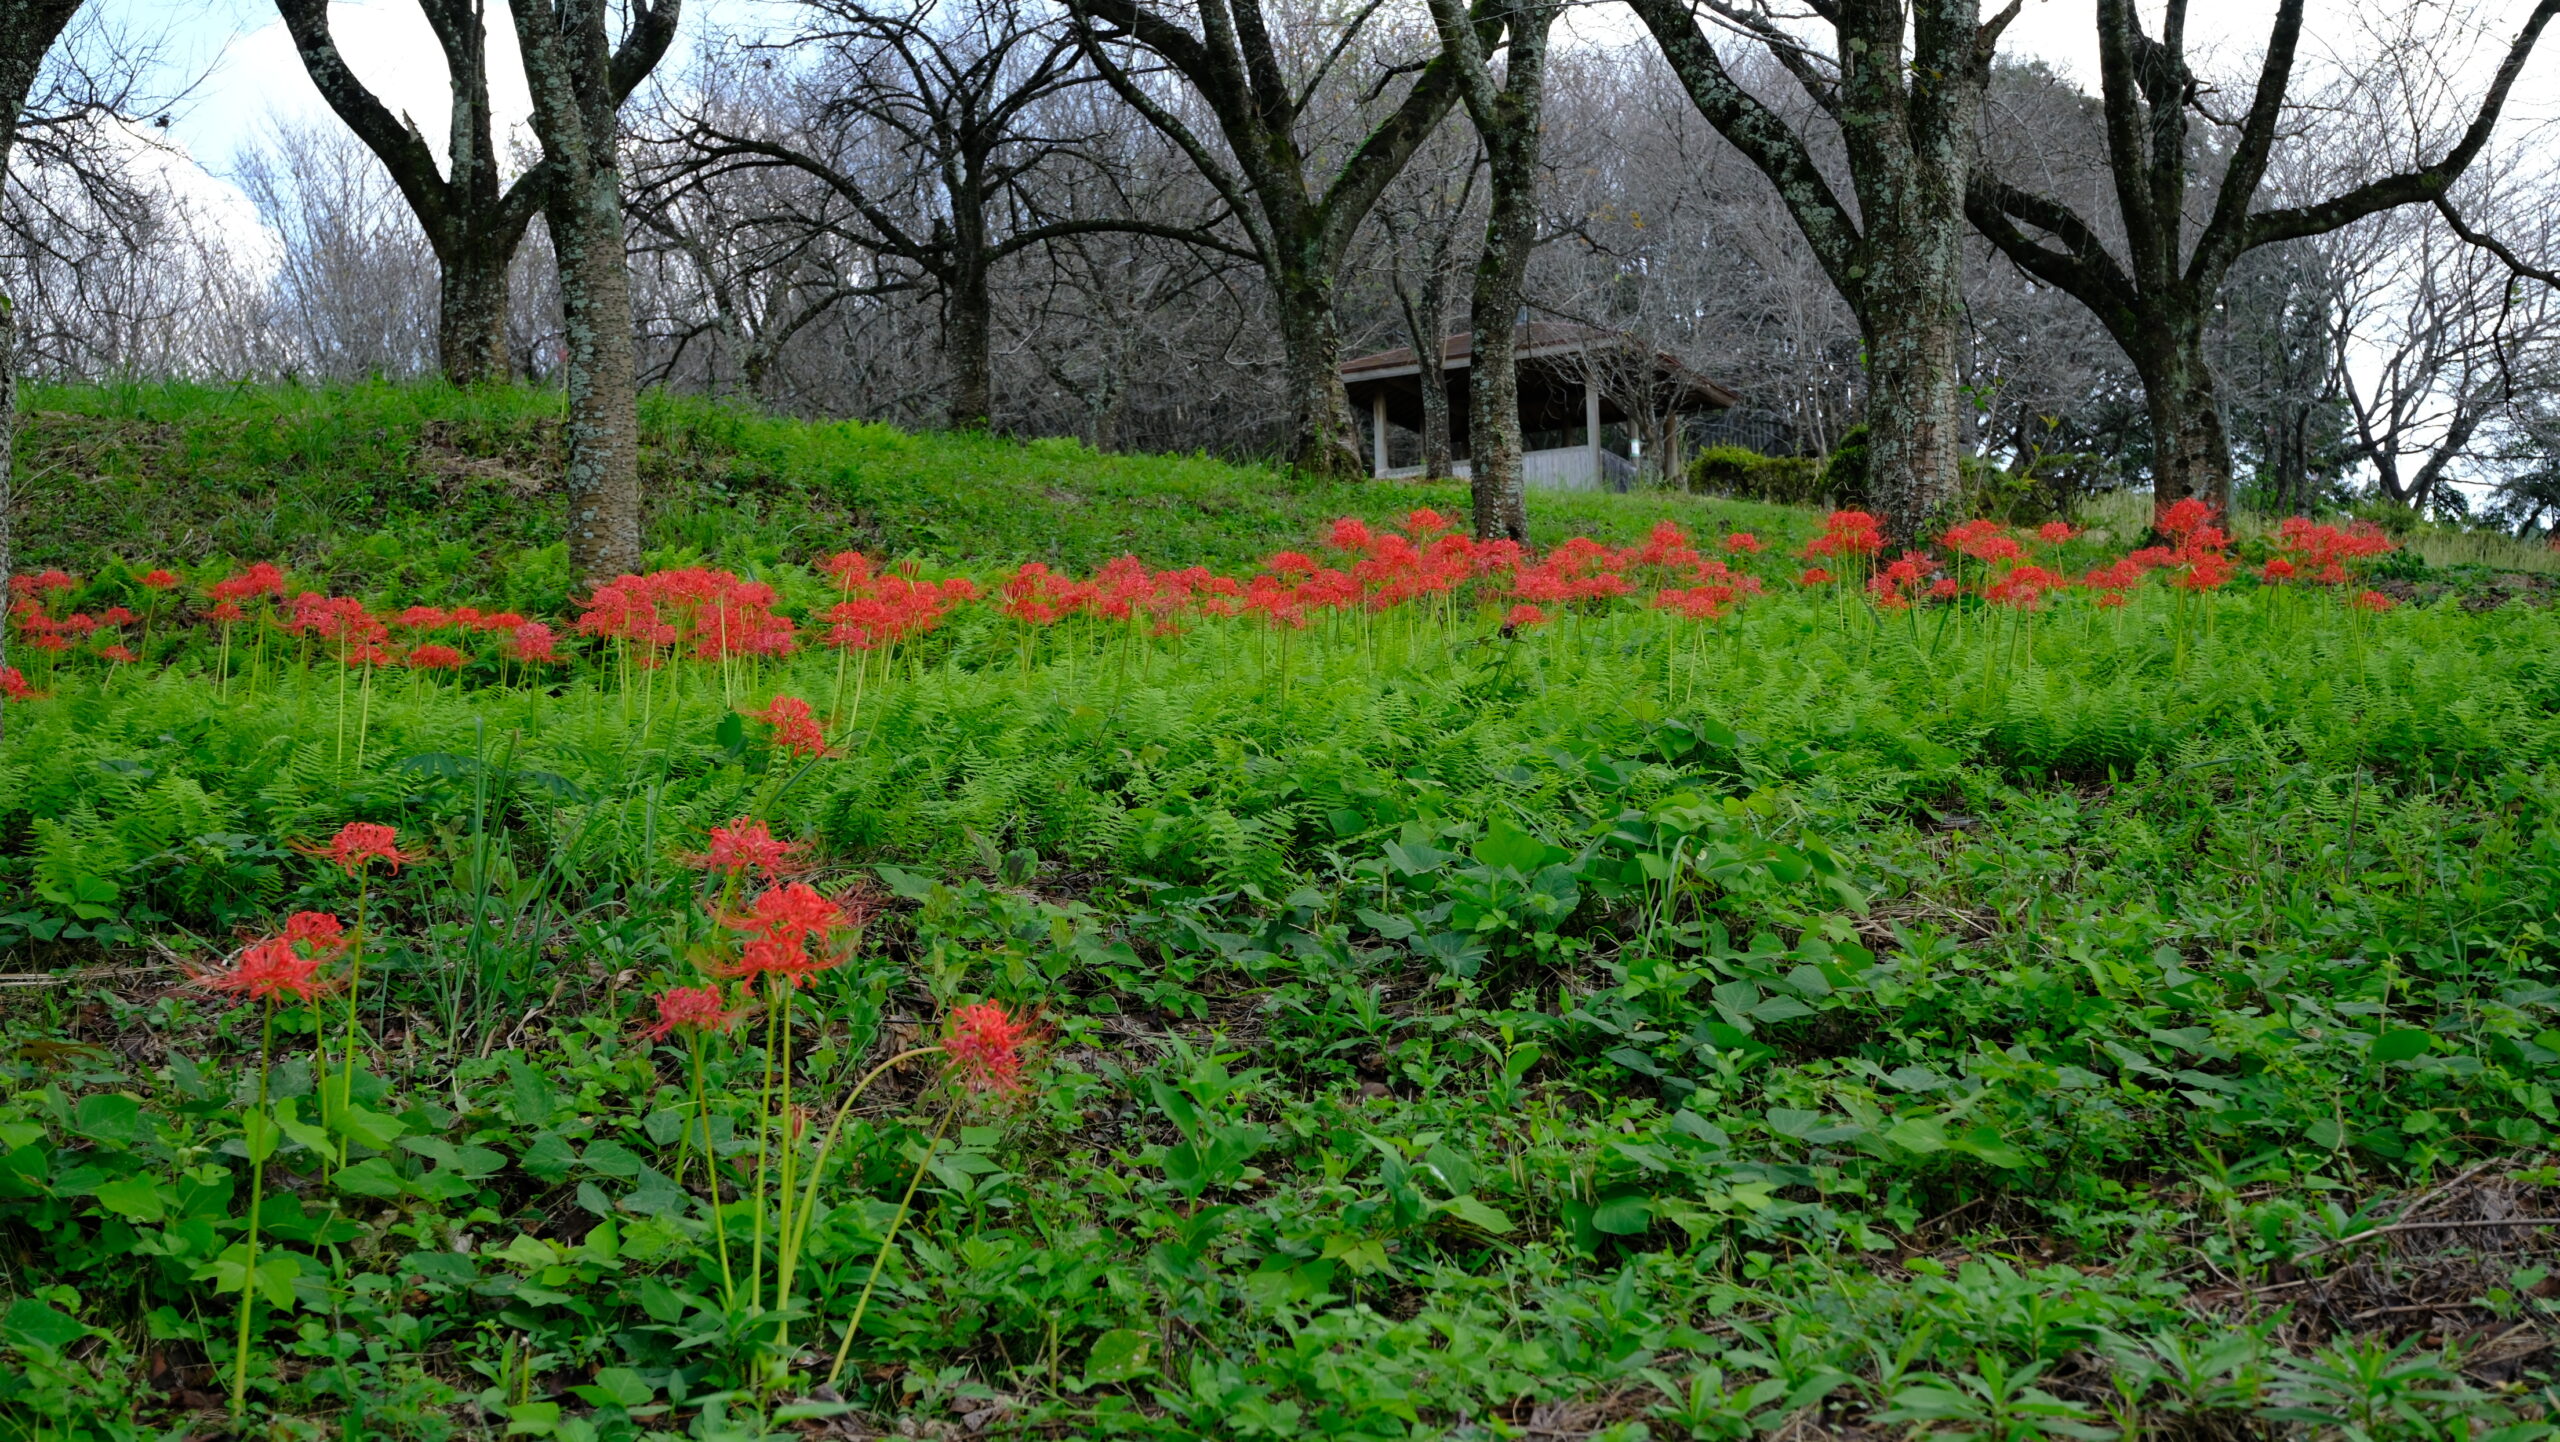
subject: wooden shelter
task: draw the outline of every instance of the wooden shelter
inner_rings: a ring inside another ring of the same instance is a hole
[[[1571,324],[1543,323],[1522,326],[1517,349],[1524,483],[1533,488],[1626,490],[1638,472],[1635,459],[1610,446],[1608,430],[1631,419],[1617,396],[1642,394],[1658,414],[1687,415],[1728,408],[1739,400],[1735,393],[1664,355],[1611,331]],[[1423,418],[1422,385],[1441,384],[1449,394],[1452,455],[1459,475],[1467,472],[1472,334],[1463,332],[1446,340],[1437,377],[1427,376],[1411,346],[1351,359],[1339,372],[1355,411],[1370,416],[1373,474],[1381,478],[1420,474],[1420,466],[1389,466],[1391,427],[1419,434]],[[1677,469],[1677,454],[1661,458],[1666,469]]]

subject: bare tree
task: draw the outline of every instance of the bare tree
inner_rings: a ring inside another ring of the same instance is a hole
[[[278,242],[272,287],[272,328],[289,349],[279,362],[295,371],[336,378],[419,375],[438,366],[438,263],[386,173],[368,163],[356,139],[336,127],[286,124],[239,158],[237,180]]]
[[[2489,140],[2512,85],[2560,0],[2538,2],[2503,59],[2467,128],[2435,161],[2381,176],[2320,200],[2254,210],[2285,120],[2303,22],[2304,0],[2281,0],[2246,113],[2218,120],[2184,53],[2187,0],[2167,0],[2158,39],[2144,32],[2133,0],[2097,0],[2103,114],[2122,258],[2099,225],[2063,198],[2022,187],[1984,167],[1974,172],[1965,207],[1974,224],[2018,266],[2074,295],[2099,316],[2143,378],[2153,433],[2153,486],[2157,508],[2195,494],[2226,510],[2231,502],[2232,456],[2204,339],[2225,280],[2240,257],[2258,247],[2326,233],[2387,208],[2433,201],[2444,194]],[[2191,112],[2229,132],[2210,212],[2189,238],[2190,178],[2200,150],[2188,127]]]
[[[1169,235],[1216,246],[1209,226],[1172,224],[1136,217],[1042,220],[1026,200],[1023,183],[1036,170],[1079,154],[1087,136],[1047,130],[1038,122],[1062,113],[1044,102],[1093,78],[1077,64],[1079,43],[1058,20],[1001,0],[890,0],[811,0],[819,25],[784,48],[815,48],[822,56],[793,105],[806,119],[787,128],[769,123],[753,129],[729,123],[707,108],[692,115],[687,132],[703,168],[791,167],[815,178],[842,203],[842,218],[823,222],[906,269],[931,289],[941,307],[943,350],[951,377],[947,421],[955,429],[984,428],[991,414],[992,276],[1009,257],[1065,234],[1111,228]]]
[[[672,42],[681,0],[629,0],[627,29],[618,47],[608,39],[608,0],[510,0],[532,98],[532,120],[545,156],[544,200],[561,290],[568,409],[566,478],[570,568],[578,585],[595,585],[639,566],[641,541],[634,333],[621,192],[618,107]]]
[[[493,137],[484,0],[418,0],[444,56],[452,109],[443,163],[408,115],[396,115],[357,78],[342,56],[329,26],[328,0],[275,0],[313,84],[342,121],[378,158],[414,214],[440,266],[437,328],[439,363],[457,385],[507,377],[506,328],[509,266],[532,218],[543,207],[548,171],[538,165],[502,185],[502,159]],[[666,24],[636,23],[609,65],[614,104],[623,101],[656,64],[674,35],[672,0],[659,5],[635,7],[636,20],[667,9]]]
[[[2323,258],[2339,280],[2326,345],[2359,458],[2372,468],[2376,488],[2384,499],[2421,511],[2445,499],[2456,474],[2497,447],[2498,420],[2543,384],[2560,360],[2560,291],[2514,274],[2498,255],[2465,241],[2434,208],[2408,207],[2385,212],[2328,237]],[[2560,228],[2552,219],[2552,177],[2523,174],[2512,157],[2494,157],[2475,166],[2462,187],[2460,214],[2531,251],[2545,251]]]
[[[1328,144],[1315,109],[1339,65],[1373,38],[1374,4],[1343,15],[1295,9],[1274,13],[1259,0],[1205,0],[1194,9],[1155,5],[1142,0],[1067,0],[1093,65],[1122,98],[1180,147],[1227,202],[1267,280],[1279,325],[1293,416],[1292,460],[1307,473],[1349,476],[1364,472],[1340,374],[1340,333],[1335,307],[1340,268],[1355,233],[1385,188],[1458,100],[1457,65],[1445,50],[1419,65],[1381,63],[1370,96],[1381,95],[1398,74],[1419,69],[1414,81],[1376,123],[1347,144]],[[1224,142],[1225,159],[1126,56],[1132,46],[1186,81]],[[1468,19],[1491,44],[1490,0],[1479,0]],[[1312,57],[1293,69],[1284,57]]]
[[[1835,41],[1828,54],[1816,53],[1762,0],[1660,0],[1630,0],[1704,117],[1772,180],[1829,278],[1860,321],[1869,371],[1865,405],[1873,498],[1891,535],[1909,539],[1958,496],[1961,420],[1956,389],[1964,204],[1980,102],[1999,35],[2020,8],[2019,0],[1982,22],[1978,0],[1921,0],[1907,11],[1901,0],[1824,0],[1812,7]],[[1784,68],[1836,128],[1856,211],[1837,194],[1807,133],[1740,84],[1698,25],[1698,12],[1747,36]]]

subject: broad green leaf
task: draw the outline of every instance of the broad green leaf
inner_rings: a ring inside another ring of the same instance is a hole
[[[380,1198],[400,1196],[405,1189],[402,1180],[387,1159],[378,1157],[364,1160],[338,1170],[331,1179],[339,1190],[358,1195]]]
[[[149,1140],[152,1128],[142,1115],[138,1101],[133,1097],[116,1093],[101,1093],[82,1097],[74,1112],[73,1131],[91,1141],[120,1148],[130,1148]]]
[[[1600,1232],[1620,1236],[1641,1234],[1652,1224],[1653,1208],[1650,1199],[1639,1193],[1619,1193],[1602,1199],[1592,1208],[1591,1223]]]
[[[98,1203],[110,1211],[129,1220],[144,1222],[158,1222],[165,1216],[168,1195],[162,1188],[147,1178],[129,1177],[101,1184],[92,1194]]]
[[[2426,1053],[2432,1043],[2428,1032],[2412,1028],[2385,1031],[2373,1043],[2372,1054],[2377,1061],[2387,1063],[2407,1061]]]
[[[1511,1230],[1513,1223],[1506,1214],[1471,1195],[1459,1195],[1440,1205],[1442,1211],[1488,1233],[1501,1234]]]
[[[1155,1339],[1147,1334],[1124,1328],[1106,1331],[1093,1343],[1084,1372],[1084,1382],[1087,1387],[1126,1382],[1154,1372],[1151,1357]]]
[[[15,1301],[0,1319],[0,1331],[12,1341],[58,1352],[88,1335],[89,1328],[74,1318],[35,1298],[23,1297]]]

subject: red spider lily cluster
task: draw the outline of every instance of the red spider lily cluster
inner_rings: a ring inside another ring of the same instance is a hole
[[[769,980],[803,988],[810,977],[838,966],[847,958],[835,943],[868,917],[868,902],[858,900],[852,910],[800,882],[787,882],[758,894],[746,915],[718,917],[721,925],[742,935],[737,956],[710,963],[705,969],[716,977],[756,986]]]
[[[54,615],[55,600],[76,587],[74,578],[56,568],[11,577],[7,621],[17,643],[34,652],[48,654],[68,653],[84,646],[106,661],[121,663],[136,659],[133,652],[121,642],[121,628],[140,619],[128,608],[118,604],[94,616],[83,612]],[[0,682],[0,693],[25,700],[23,679],[15,689]]]
[[[2344,530],[2300,517],[2288,517],[2279,527],[2277,545],[2282,554],[2267,561],[2260,578],[2273,584],[2305,579],[2326,585],[2345,585],[2352,565],[2392,551],[2395,545],[2379,528],[2361,521]]]
[[[704,903],[715,926],[732,937],[698,963],[711,985],[675,988],[658,998],[659,1023],[646,1034],[661,1039],[678,1029],[724,1030],[743,1012],[729,1007],[723,988],[733,983],[746,992],[802,989],[812,977],[843,965],[878,904],[875,896],[859,891],[837,900],[801,881],[780,879],[798,868],[799,844],[774,837],[763,821],[743,817],[711,830],[706,852],[686,860],[730,883],[719,894]],[[772,883],[752,897],[743,913],[734,915],[724,908],[740,886],[756,878]]]
[[[1854,510],[1833,511],[1826,517],[1824,532],[1804,547],[1803,556],[1809,560],[1838,560],[1861,566],[1882,552],[1885,542],[1880,521],[1870,513]]]
[[[1702,548],[1670,521],[1623,550],[1578,537],[1540,555],[1507,540],[1475,541],[1426,507],[1389,526],[1346,517],[1330,524],[1315,551],[1279,551],[1251,576],[1220,575],[1198,566],[1155,571],[1126,555],[1082,579],[1033,561],[1004,576],[986,595],[969,579],[928,580],[847,550],[820,563],[833,596],[787,615],[775,587],[723,571],[688,567],[620,577],[596,589],[565,629],[511,612],[420,605],[377,615],[357,599],[291,589],[278,566],[259,562],[207,587],[200,618],[224,628],[248,621],[357,667],[400,665],[424,673],[461,671],[476,659],[530,665],[565,662],[564,633],[619,644],[641,666],[791,655],[806,624],[847,656],[884,650],[937,630],[966,607],[985,604],[1032,635],[1077,619],[1173,636],[1201,618],[1250,618],[1286,632],[1332,616],[1385,613],[1417,602],[1492,616],[1513,631],[1642,596],[1659,613],[1712,621],[1763,592],[1764,578],[1744,568],[1767,549],[1752,532],[1729,532]],[[1803,553],[1795,584],[1811,590],[1849,578],[1882,610],[1977,598],[1986,604],[2031,611],[2072,590],[2101,607],[2119,607],[2154,572],[2181,592],[2215,592],[2239,574],[2230,538],[2205,503],[2189,497],[2164,510],[2158,523],[2165,540],[2069,578],[2055,556],[2081,533],[2063,521],[2023,531],[1986,518],[1961,522],[1888,563],[1879,519],[1861,510],[1832,511]],[[9,626],[36,656],[78,652],[112,663],[136,659],[121,630],[140,619],[126,606],[63,614],[60,602],[79,587],[74,577],[55,569],[11,578]],[[2345,585],[2360,563],[2392,550],[2391,540],[2367,523],[2341,528],[2296,518],[2283,523],[2258,582]],[[781,697],[759,712],[777,748],[805,757],[825,754],[824,734],[808,703]],[[178,587],[176,574],[161,569],[136,579],[138,605]],[[19,701],[39,694],[25,676],[0,671],[0,696]]]
[[[324,968],[346,950],[351,940],[339,918],[332,913],[302,912],[291,915],[280,934],[250,943],[225,968],[197,973],[191,980],[200,989],[260,1002],[311,1001],[336,991],[344,978],[324,974]]]
[[[938,582],[920,581],[903,571],[882,571],[858,552],[844,551],[829,558],[821,568],[836,580],[840,599],[825,611],[827,645],[863,651],[886,647],[937,628],[954,605],[977,598],[977,586],[965,577]]]
[[[802,844],[775,838],[763,821],[742,817],[725,826],[711,827],[706,852],[685,858],[688,864],[736,882],[759,876],[771,882],[800,869]]]
[[[681,568],[618,577],[597,587],[583,603],[574,627],[580,634],[628,643],[642,665],[655,666],[667,654],[702,660],[789,655],[796,647],[796,624],[773,611],[778,599],[773,587],[720,570]]]
[[[771,743],[775,750],[789,754],[812,758],[824,755],[826,750],[824,731],[809,701],[789,696],[777,696],[763,710],[747,714],[769,726]]]

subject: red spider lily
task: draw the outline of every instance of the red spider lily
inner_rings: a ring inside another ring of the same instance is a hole
[[[2344,531],[2300,517],[2288,517],[2279,527],[2279,545],[2292,565],[2325,585],[2344,583],[2353,564],[2397,549],[2390,538],[2369,522],[2360,522]]]
[[[1452,522],[1431,508],[1424,507],[1411,510],[1403,519],[1403,527],[1408,534],[1418,539],[1427,539],[1451,528]]]
[[[1540,607],[1529,604],[1519,604],[1511,607],[1505,614],[1504,623],[1505,628],[1531,627],[1544,624],[1550,619]]]
[[[1928,554],[1907,550],[1903,556],[1880,570],[1868,583],[1868,591],[1877,606],[1890,610],[1906,609],[1921,592],[1935,566]]]
[[[813,938],[822,939],[852,923],[843,905],[828,899],[805,883],[794,882],[762,892],[755,900],[747,917],[731,919],[727,924],[760,937],[798,943]]]
[[[456,648],[438,643],[427,643],[412,648],[406,659],[406,664],[413,669],[428,670],[457,670],[465,664],[467,657]]]
[[[555,632],[545,623],[526,621],[514,627],[507,649],[516,661],[529,664],[557,663],[562,659],[555,650]]]
[[[281,596],[285,582],[281,570],[271,562],[258,562],[206,588],[208,597],[217,602],[239,602],[270,595]]]
[[[2068,522],[2058,520],[2042,524],[2037,530],[2038,538],[2045,543],[2057,545],[2066,543],[2082,533],[2071,526]]]
[[[128,625],[140,619],[138,615],[126,607],[119,605],[108,608],[99,617],[101,624],[113,626]]]
[[[1668,588],[1658,591],[1652,603],[1655,609],[1673,611],[1687,619],[1700,621],[1718,619],[1724,615],[1741,592],[1737,586],[1710,583],[1686,589]]]
[[[21,574],[10,578],[9,591],[12,596],[22,599],[39,600],[54,592],[72,589],[76,583],[69,573],[56,569]]]
[[[2292,562],[2282,557],[2276,557],[2267,561],[2259,573],[2260,581],[2271,584],[2280,584],[2294,580],[2298,577],[2298,571]]]
[[[345,950],[351,942],[340,919],[334,913],[314,912],[296,912],[289,917],[281,935],[283,941],[301,946],[311,955],[325,959]]]
[[[821,569],[827,574],[836,578],[841,590],[848,592],[869,583],[873,575],[873,564],[858,551],[848,550],[834,554],[821,563]]]
[[[100,649],[98,653],[101,657],[111,662],[122,664],[134,662],[139,658],[127,647],[121,644],[112,644]]]
[[[792,755],[819,757],[826,751],[824,733],[809,702],[791,696],[777,696],[761,711],[748,714],[772,728],[771,743],[775,749]]]
[[[2212,520],[2214,512],[2208,504],[2199,498],[2187,497],[2175,502],[2159,515],[2156,528],[2164,535],[2181,538],[2187,537],[2204,527]]]
[[[147,589],[154,590],[165,590],[175,587],[179,582],[179,577],[169,570],[156,568],[147,572],[138,579],[138,584]]]
[[[1328,533],[1328,544],[1335,549],[1344,551],[1365,552],[1377,538],[1365,522],[1353,517],[1342,517],[1333,522]]]
[[[742,817],[725,826],[711,827],[706,853],[685,858],[688,865],[738,878],[755,872],[775,880],[800,868],[798,857],[802,844],[774,838],[763,821]]]
[[[679,1029],[705,1035],[730,1031],[744,1015],[744,1011],[723,1009],[722,995],[718,987],[672,987],[656,998],[658,1020],[655,1025],[642,1028],[641,1034],[652,1040],[664,1040]]]
[[[2018,559],[2024,555],[2024,550],[2001,523],[1986,519],[1975,519],[1950,528],[1941,538],[1942,543],[1961,554],[1987,564]]]
[[[1818,566],[1804,569],[1799,576],[1799,584],[1809,587],[1831,584],[1836,578],[1830,571]]]
[[[1033,1030],[1028,1022],[1010,1017],[1000,1005],[990,1002],[958,1007],[950,1016],[944,1044],[953,1075],[972,1091],[1013,1093],[1020,1090],[1024,1062],[1023,1049]]]
[[[1985,590],[1986,598],[1994,603],[2023,610],[2038,609],[2047,593],[2068,587],[2068,579],[2058,573],[2033,565],[2020,565]]]
[[[87,614],[75,612],[62,618],[59,629],[75,638],[85,639],[100,629],[101,621]]]
[[[1758,554],[1764,550],[1764,545],[1754,533],[1744,531],[1729,534],[1724,538],[1723,547],[1729,554]]]
[[[1941,576],[1932,583],[1927,593],[1930,600],[1938,602],[1952,601],[1961,593],[1961,587],[1952,577]]]
[[[937,628],[957,594],[932,583],[918,583],[903,575],[889,574],[864,582],[860,593],[848,587],[845,599],[823,613],[832,625],[825,638],[832,647],[868,650]]]
[[[224,626],[247,619],[245,611],[235,603],[225,599],[207,610],[207,618]]]
[[[424,605],[413,605],[390,617],[389,624],[394,627],[410,630],[428,630],[441,629],[453,623],[453,617],[442,608]]]
[[[2390,596],[2375,590],[2363,590],[2350,601],[2356,609],[2376,614],[2385,613],[2395,608],[2398,603]]]
[[[1004,614],[1013,619],[1036,626],[1052,625],[1071,614],[1079,603],[1077,588],[1069,578],[1055,574],[1045,564],[1027,561],[1000,588],[1005,599],[1001,607]]]
[[[14,666],[0,666],[0,698],[15,701],[25,701],[35,699],[40,695],[26,681],[21,671]]]
[[[835,934],[855,924],[843,906],[827,899],[806,884],[794,882],[759,894],[748,916],[723,918],[723,925],[749,933],[737,961],[707,967],[715,975],[754,982],[765,977],[786,980],[794,987],[804,986],[809,977],[842,964],[843,956],[830,952],[811,953],[810,943],[815,940],[822,948]]]
[[[351,822],[344,825],[326,848],[299,848],[309,855],[325,857],[352,878],[374,861],[384,861],[396,873],[402,864],[422,860],[421,856],[402,852],[396,847],[397,833],[395,827],[377,823]]]
[[[347,946],[342,924],[333,914],[305,912],[290,917],[283,934],[250,944],[225,969],[196,973],[191,980],[200,989],[265,1002],[292,1000],[306,1003],[336,991],[343,979],[322,975],[322,968]]]
[[[582,604],[576,628],[582,634],[639,644],[647,650],[642,664],[655,664],[661,648],[677,649],[697,660],[719,660],[734,656],[788,655],[795,647],[796,626],[770,609],[778,599],[769,585],[744,580],[733,573],[695,567],[621,576],[598,586]]]
[[[351,597],[329,597],[313,591],[295,594],[287,604],[286,633],[313,636],[338,644],[341,662],[378,664],[375,657],[389,637],[389,627],[368,612],[361,600]]]
[[[2236,563],[2229,557],[2215,550],[2198,550],[2190,554],[2182,554],[2179,574],[2173,578],[2171,584],[2188,591],[2199,592],[2217,589],[2227,583],[2236,569]]]
[[[1844,510],[1830,513],[1826,518],[1824,534],[1808,544],[1803,554],[1808,558],[1838,556],[1871,557],[1883,550],[1884,538],[1877,517],[1862,511]]]

